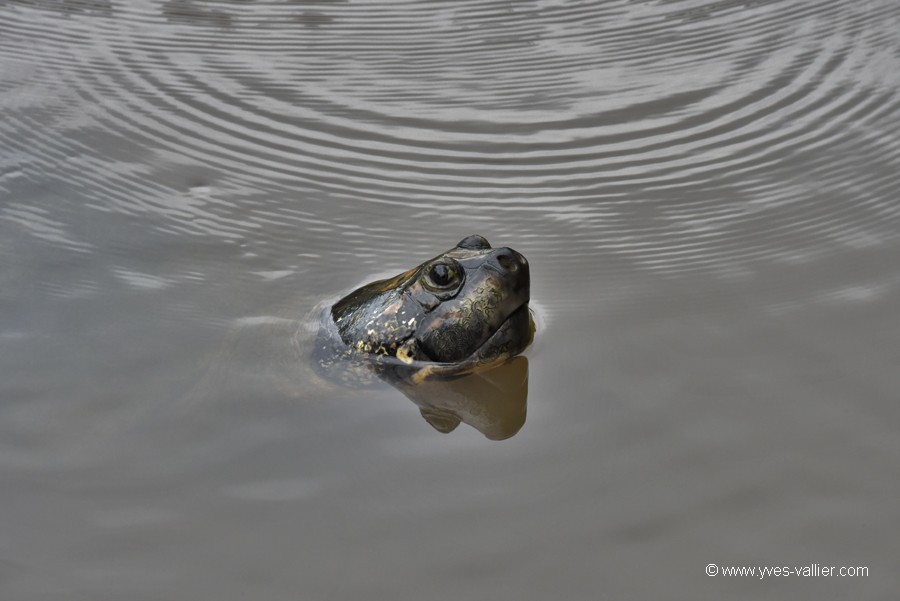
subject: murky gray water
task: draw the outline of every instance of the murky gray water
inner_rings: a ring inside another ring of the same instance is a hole
[[[900,583],[900,368],[900,5],[896,0],[418,1],[5,1],[0,2],[0,593],[3,600],[620,599],[893,598]],[[532,295],[544,323],[528,356],[528,399],[501,433],[463,425],[447,435],[433,429],[410,400],[391,388],[349,392],[315,384],[291,358],[287,339],[257,326],[301,318],[317,303],[378,274],[409,268],[475,232],[525,253],[532,265]],[[866,566],[868,577],[707,577],[707,566]]]

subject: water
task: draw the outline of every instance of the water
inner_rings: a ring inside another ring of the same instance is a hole
[[[602,598],[888,598],[896,596],[900,522],[900,321],[900,5],[894,0],[462,2],[6,0],[0,8],[0,597],[11,600]],[[287,341],[254,325],[300,318],[317,303],[378,274],[407,269],[474,232],[523,252],[532,264],[532,295],[544,322],[529,356],[526,420],[493,437],[465,424],[440,434],[396,390],[346,391],[317,385],[289,358]],[[709,562],[725,566],[865,565],[867,577],[706,577]]]

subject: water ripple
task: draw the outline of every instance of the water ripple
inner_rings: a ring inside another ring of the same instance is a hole
[[[895,33],[900,27],[900,7],[894,2],[735,1],[505,2],[474,0],[445,5],[428,2],[245,2],[188,0],[61,3],[46,1],[0,3],[0,58],[8,67],[0,79],[0,143],[74,189],[90,191],[92,209],[157,219],[160,230],[237,239],[277,226],[299,228],[323,245],[338,232],[363,248],[395,236],[398,220],[439,215],[461,222],[517,211],[516,238],[530,240],[553,263],[560,238],[588,253],[609,252],[653,270],[672,274],[831,253],[840,238],[895,239],[900,211],[897,201],[900,110],[900,51]],[[88,241],[71,241],[37,214],[8,207],[5,216],[71,247]],[[357,220],[320,212],[336,203],[371,219],[363,229]],[[549,222],[565,228],[561,238],[546,230]],[[199,175],[185,182],[184,169]]]

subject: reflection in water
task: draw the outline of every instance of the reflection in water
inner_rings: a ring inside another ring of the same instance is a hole
[[[524,424],[526,417],[526,406],[528,391],[528,358],[520,356],[496,368],[447,381],[437,380],[428,380],[418,385],[396,383],[392,384],[418,406],[424,419],[437,430],[443,433],[450,433],[462,422],[474,428],[490,440],[503,440],[514,436]]]

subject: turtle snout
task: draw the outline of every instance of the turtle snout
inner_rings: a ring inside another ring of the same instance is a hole
[[[530,285],[530,272],[528,262],[522,254],[510,248],[504,247],[495,250],[488,259],[490,266],[510,282],[512,289],[518,293],[523,294],[527,297]]]

